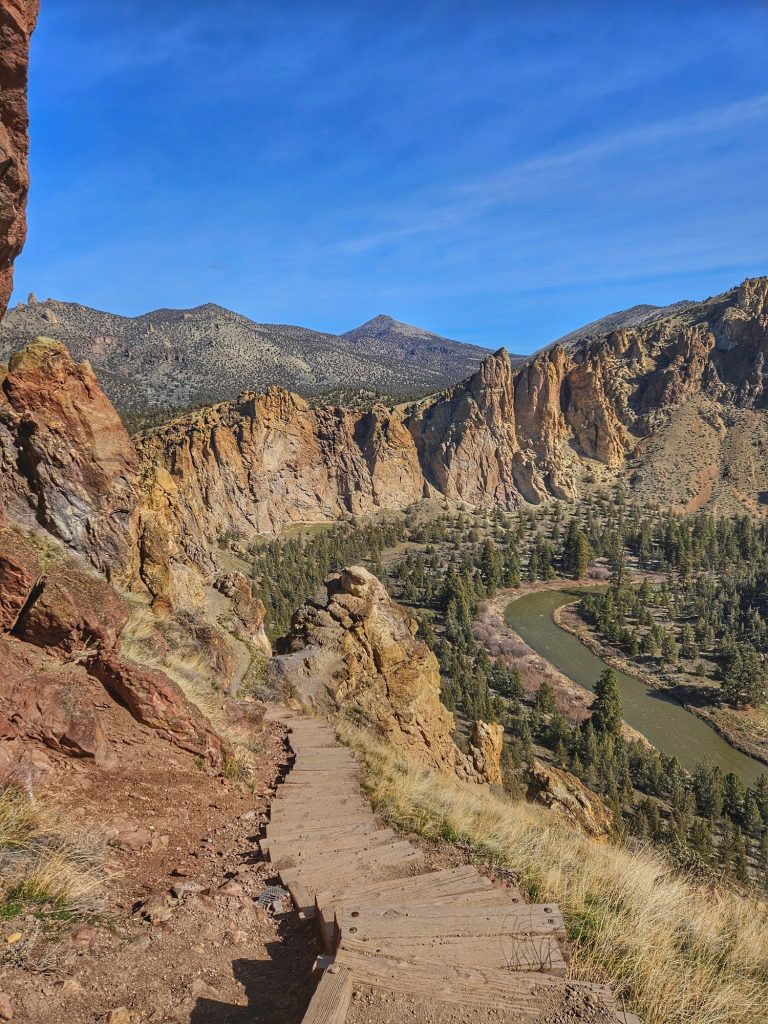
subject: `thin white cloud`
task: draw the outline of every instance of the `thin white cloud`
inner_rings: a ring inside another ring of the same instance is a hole
[[[580,165],[590,165],[639,147],[648,147],[685,138],[711,136],[754,122],[768,119],[768,92],[748,99],[682,116],[665,119],[614,134],[562,152],[544,155],[523,161],[486,177],[458,185],[437,195],[433,192],[414,195],[408,202],[408,209],[393,213],[393,220],[403,220],[400,225],[341,241],[332,246],[333,251],[351,254],[364,252],[409,237],[433,233],[470,221],[494,207],[545,193],[567,174]],[[431,209],[427,216],[412,217],[414,209]]]

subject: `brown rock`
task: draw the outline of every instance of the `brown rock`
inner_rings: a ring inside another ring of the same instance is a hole
[[[137,1024],[140,1019],[140,1015],[131,1011],[124,1007],[111,1009],[107,1014],[106,1019],[106,1024]]]
[[[491,784],[502,785],[501,754],[502,756],[504,728],[498,723],[491,724],[476,720],[471,733],[468,752],[477,773]]]
[[[254,596],[249,581],[241,572],[233,572],[217,577],[215,586],[233,601],[233,608],[246,640],[265,656],[270,657],[273,652],[265,631],[265,608],[263,602]]]
[[[13,1018],[13,1009],[10,997],[7,993],[0,993],[0,1021],[11,1021]]]
[[[152,845],[152,834],[149,829],[138,825],[137,827],[121,831],[116,834],[111,841],[113,845],[121,849],[135,851],[147,848]]]
[[[579,829],[593,838],[605,839],[612,829],[613,814],[596,794],[569,772],[546,765],[535,758],[528,774],[528,787],[527,798],[548,807],[568,824]]]
[[[0,638],[0,663],[3,667],[0,683],[0,711],[9,727],[19,736],[40,741],[51,748],[71,756],[90,757],[102,764],[111,758],[111,752],[93,705],[104,695],[101,686],[78,665],[66,665],[36,648],[12,638]]]
[[[119,637],[128,619],[124,604],[115,591],[104,579],[84,570],[73,560],[59,561],[44,573],[39,592],[18,623],[16,634],[27,642],[71,655],[78,652],[92,656],[97,651],[112,651],[117,645]]]
[[[40,524],[82,555],[109,577],[119,577],[134,570],[133,520],[139,497],[136,454],[129,437],[110,402],[101,391],[89,363],[75,364],[62,343],[41,337],[11,358],[0,392],[0,464],[6,503],[31,505]]]
[[[4,313],[12,290],[14,261],[21,251],[26,237],[26,203],[29,186],[28,157],[29,152],[27,98],[27,87],[30,38],[36,23],[38,8],[38,0],[4,0],[0,5],[0,320]]]
[[[231,880],[224,883],[217,891],[217,895],[229,897],[245,895],[245,891],[242,885],[234,880]]]
[[[14,626],[19,615],[40,577],[40,563],[36,552],[17,530],[9,526],[0,527],[0,632],[10,631]]]
[[[88,671],[101,681],[108,691],[120,700],[138,721],[160,732],[180,747],[203,757],[213,765],[221,766],[229,750],[206,718],[183,694],[179,687],[162,672],[141,666],[123,659],[113,653],[94,657],[87,662]]]
[[[326,580],[328,595],[325,607],[307,603],[293,617],[290,636],[291,653],[274,658],[270,668],[274,686],[299,695],[300,700],[321,709],[342,710],[387,739],[395,747],[419,758],[425,765],[478,781],[485,781],[471,758],[462,754],[453,741],[455,719],[440,701],[440,676],[437,658],[415,635],[415,624],[403,608],[392,601],[381,583],[364,567],[352,566]]]
[[[70,933],[73,943],[80,946],[90,947],[95,944],[97,937],[97,933],[94,928],[86,924],[79,924],[74,927]]]

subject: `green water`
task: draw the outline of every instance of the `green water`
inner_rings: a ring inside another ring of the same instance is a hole
[[[617,671],[624,707],[624,720],[645,735],[654,746],[668,754],[676,756],[683,767],[692,769],[703,760],[717,765],[725,772],[736,772],[750,785],[761,774],[768,773],[768,766],[734,749],[703,721],[665,694],[651,688],[639,678]],[[598,675],[608,666],[576,637],[554,624],[552,614],[555,609],[574,600],[582,591],[572,588],[568,590],[541,591],[515,599],[507,607],[505,617],[508,624],[538,653],[571,679],[593,692]]]

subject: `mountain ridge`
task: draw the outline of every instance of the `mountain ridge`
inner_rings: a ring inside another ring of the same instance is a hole
[[[449,339],[382,314],[345,334],[336,335],[290,324],[261,323],[211,302],[187,309],[161,308],[130,317],[55,299],[37,300],[33,297],[9,310],[0,328],[0,360],[39,336],[52,336],[64,342],[77,360],[88,360],[124,420],[136,419],[154,410],[174,411],[233,399],[245,391],[260,391],[277,384],[309,398],[337,389],[350,391],[361,390],[396,399],[436,391],[472,374],[488,350]]]

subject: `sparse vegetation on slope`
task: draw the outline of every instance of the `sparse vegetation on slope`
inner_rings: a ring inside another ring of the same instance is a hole
[[[91,916],[102,910],[105,880],[103,843],[94,831],[84,831],[71,827],[28,791],[21,776],[0,778],[0,919],[8,921],[29,913],[44,921],[66,920]]]
[[[468,843],[476,855],[513,870],[530,901],[556,900],[565,916],[574,951],[573,974],[582,979],[609,980],[647,1024],[763,1024],[768,997],[768,921],[764,906],[726,890],[700,886],[692,880],[675,873],[651,851],[633,852],[621,847],[598,843],[555,823],[543,809],[497,796],[484,789],[431,773],[401,757],[363,733],[342,727],[343,739],[354,746],[368,767],[368,790],[378,812],[403,829],[429,838]]]
[[[96,310],[82,305],[49,299],[44,302],[21,303],[8,313],[0,329],[0,359],[41,334],[63,340],[78,360],[88,359],[95,368],[102,386],[130,428],[137,431],[171,419],[181,410],[233,399],[245,391],[260,391],[277,384],[306,396],[335,391],[342,405],[346,396],[357,406],[360,388],[389,399],[436,391],[472,374],[488,351],[477,346],[453,341],[383,316],[342,336],[291,325],[255,323],[246,317],[211,303],[185,310],[161,309],[133,318]]]

